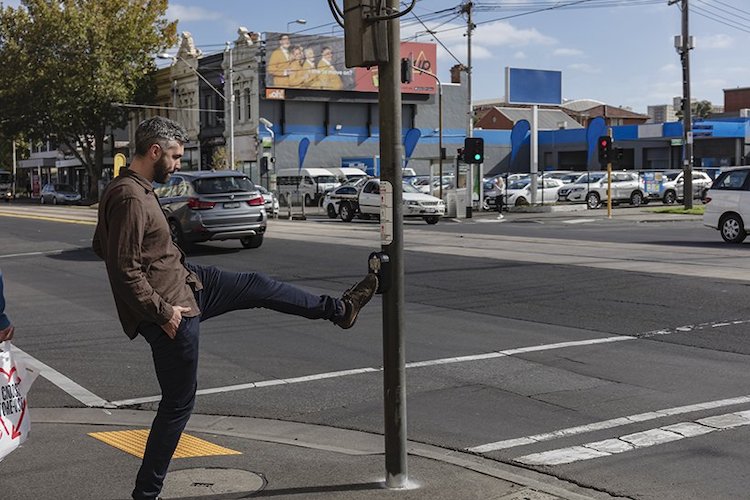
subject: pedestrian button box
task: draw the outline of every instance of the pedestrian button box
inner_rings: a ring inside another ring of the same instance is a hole
[[[389,256],[384,252],[372,252],[368,259],[368,266],[369,272],[376,275],[378,279],[378,286],[376,293],[381,294],[388,291],[390,288],[390,268]]]

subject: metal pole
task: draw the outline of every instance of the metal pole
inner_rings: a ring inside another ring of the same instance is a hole
[[[234,121],[235,98],[233,87],[233,59],[232,50],[230,42],[226,42],[226,50],[228,51],[229,61],[229,81],[228,90],[230,97],[228,100],[230,109],[229,116],[230,125],[229,123],[230,147],[230,169],[234,169],[235,165],[235,154],[234,131],[234,127],[235,119]]]
[[[530,151],[530,190],[531,205],[536,205],[537,200],[538,178],[538,105],[532,105],[531,120]]]
[[[468,112],[467,137],[473,137],[473,116],[472,93],[472,34],[474,27],[472,20],[472,14],[473,2],[467,1],[463,6],[463,12],[467,13],[467,98]],[[470,219],[472,215],[473,199],[473,174],[474,164],[467,165],[466,186],[466,217]],[[458,180],[458,171],[456,178]]]
[[[16,146],[16,142],[14,139],[12,142],[12,189],[13,199],[15,199],[17,182],[17,169]]]
[[[607,164],[607,174],[608,178],[607,183],[607,215],[610,220],[612,216],[612,193],[611,188],[612,166],[611,157]],[[613,133],[612,128],[608,128],[607,133],[608,136],[613,137],[612,135]]]
[[[439,128],[438,126],[439,134],[439,174],[440,178],[439,183],[439,199],[443,197],[442,179],[443,175],[443,161],[444,157],[443,150],[443,103],[442,84],[437,75],[426,70],[424,70],[416,66],[412,66],[414,70],[432,77],[438,83],[438,102]]]
[[[683,166],[684,171],[683,180],[683,188],[684,205],[686,209],[691,209],[693,205],[692,174],[693,166],[693,141],[691,113],[691,100],[690,77],[689,54],[691,49],[690,45],[688,9],[688,0],[682,0],[682,41],[681,54],[683,74],[683,94],[684,100],[683,104],[684,144],[683,153],[684,151]]]
[[[387,29],[389,61],[378,65],[380,83],[379,87],[381,179],[381,240],[382,250],[388,257],[391,263],[388,270],[391,287],[383,295],[383,356],[384,378],[384,417],[386,486],[390,488],[405,488],[408,478],[406,436],[405,347],[403,334],[404,276],[403,256],[402,159],[403,155],[402,136],[402,106],[400,88],[400,21],[398,17],[387,21]],[[387,0],[388,12],[398,12],[399,0]]]

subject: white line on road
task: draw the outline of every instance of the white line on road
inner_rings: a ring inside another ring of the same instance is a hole
[[[559,465],[609,456],[616,454],[653,446],[719,431],[750,425],[750,411],[742,411],[700,419],[694,422],[683,422],[601,441],[522,456],[514,459],[515,462],[531,465]]]
[[[38,370],[40,375],[48,380],[68,394],[87,406],[92,407],[112,407],[110,403],[89,391],[61,373],[57,371],[13,345],[13,350],[15,355],[29,366]]]
[[[562,221],[563,223],[568,224],[579,224],[591,222],[595,222],[597,220],[595,219],[574,219],[570,220],[566,220]]]
[[[618,427],[631,424],[698,411],[713,409],[729,406],[750,403],[750,395],[738,397],[664,409],[601,421],[554,431],[547,433],[533,435],[490,443],[468,448],[469,452],[484,453],[556,439],[602,430]]]
[[[50,251],[42,251],[22,253],[12,254],[0,255],[0,258],[5,258],[24,257],[28,256],[51,255],[60,254],[65,250],[54,250]]]

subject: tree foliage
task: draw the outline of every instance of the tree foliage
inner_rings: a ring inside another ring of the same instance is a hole
[[[152,87],[153,55],[173,45],[176,39],[176,23],[165,19],[168,0],[22,0],[20,8],[7,7],[0,10],[0,130],[1,136],[12,137],[22,134],[38,140],[54,137],[80,159],[90,176],[90,195],[95,198],[103,164],[103,147],[107,131],[112,127],[122,127],[126,122],[128,110],[112,104],[143,101]]]
[[[707,118],[712,114],[713,106],[711,102],[707,100],[702,100],[700,101],[695,101],[691,103],[691,115],[694,117]],[[676,116],[680,119],[682,119],[683,113],[682,109],[680,109],[676,112]]]

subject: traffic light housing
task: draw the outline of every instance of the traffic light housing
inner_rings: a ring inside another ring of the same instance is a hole
[[[612,155],[612,136],[599,136],[597,145],[598,153],[598,158],[601,165],[605,166],[611,162],[613,158]]]
[[[484,162],[484,142],[482,138],[476,138],[473,137],[469,138],[465,138],[463,153],[463,162],[469,164],[480,164]]]
[[[269,169],[269,158],[266,156],[262,156],[260,159],[260,173],[261,175],[265,175],[268,173]]]
[[[407,84],[412,82],[413,76],[413,59],[411,55],[407,58],[401,58],[401,66],[400,77],[401,83]]]

